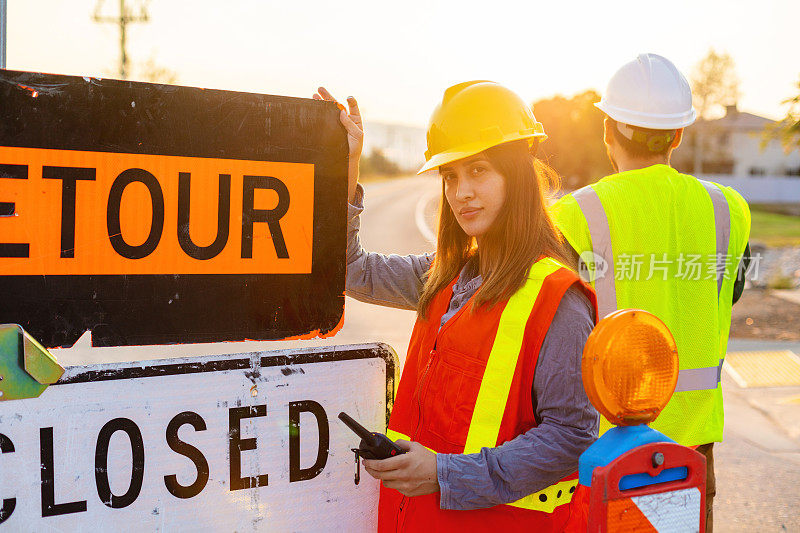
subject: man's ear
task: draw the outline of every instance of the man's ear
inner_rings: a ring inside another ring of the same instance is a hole
[[[607,117],[604,120],[604,141],[607,146],[610,146],[613,142],[613,135],[609,121]]]
[[[672,150],[677,149],[680,145],[682,141],[682,139],[684,128],[679,128],[681,129],[677,129],[675,137],[672,142],[670,147]]]

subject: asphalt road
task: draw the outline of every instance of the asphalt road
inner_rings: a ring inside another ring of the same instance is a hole
[[[800,531],[800,386],[768,389],[741,389],[726,375],[722,383],[725,394],[726,422],[724,442],[715,446],[718,485],[715,509],[715,530],[720,531]],[[55,351],[61,362],[66,365],[162,358],[188,355],[278,349],[297,346],[345,344],[380,341],[387,343],[395,349],[402,364],[414,321],[414,312],[367,305],[347,297],[344,326],[334,338],[320,340],[254,343],[224,343],[200,346],[187,345],[152,348],[87,348],[79,343],[75,349]],[[423,235],[417,223],[417,211],[424,213],[425,201],[438,193],[439,181],[428,177],[413,177],[367,184],[361,235],[362,243],[369,251],[404,254],[431,251],[434,247]],[[748,347],[730,348],[745,350],[759,349],[751,343]]]

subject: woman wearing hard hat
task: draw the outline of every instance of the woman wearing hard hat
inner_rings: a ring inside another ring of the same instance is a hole
[[[385,460],[364,460],[365,469],[382,483],[379,507],[379,530],[501,530],[562,531],[578,522],[586,503],[573,497],[577,480],[578,457],[597,437],[598,416],[582,389],[580,366],[582,348],[594,324],[596,309],[594,293],[580,280],[545,209],[546,167],[533,157],[537,144],[547,136],[527,105],[517,95],[494,82],[466,82],[447,89],[429,124],[426,163],[419,171],[438,170],[442,186],[436,254],[400,256],[364,252],[357,237],[363,192],[358,183],[358,164],[364,135],[356,99],[348,98],[349,112],[342,109],[340,119],[347,131],[350,147],[347,294],[360,300],[416,310],[418,314],[386,434],[408,452]],[[322,87],[314,98],[334,100]]]

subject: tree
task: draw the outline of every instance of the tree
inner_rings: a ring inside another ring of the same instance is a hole
[[[785,117],[781,120],[775,123],[766,126],[762,143],[762,150],[770,140],[780,140],[787,154],[795,149],[800,149],[800,79],[797,83],[797,94],[793,97],[784,100],[781,104],[788,104],[789,108]]]
[[[735,105],[739,96],[739,80],[735,70],[735,64],[731,56],[724,52],[716,52],[712,47],[693,69],[691,79],[693,102],[698,118],[696,125],[687,132],[686,145],[692,152],[683,158],[692,161],[691,172],[698,173],[703,172],[703,162],[707,153],[711,148],[707,141],[713,134],[708,121],[723,114],[726,106]],[[724,154],[715,154],[715,158],[724,158]]]
[[[739,80],[735,70],[735,64],[731,56],[724,52],[718,53],[711,47],[706,55],[694,67],[691,78],[693,101],[694,106],[700,119],[707,120],[720,115],[726,105],[735,105],[739,96]]]
[[[385,156],[381,150],[377,148],[373,148],[368,156],[362,158],[359,166],[360,172],[364,177],[379,176],[395,176],[401,173],[397,164]]]
[[[167,84],[176,84],[179,79],[177,72],[158,64],[151,55],[147,62],[143,63],[139,69],[136,78],[143,81]]]
[[[581,187],[613,172],[607,157],[603,139],[603,113],[593,105],[601,99],[595,90],[587,90],[570,98],[560,96],[539,100],[533,104],[536,117],[544,126],[548,139],[540,145],[537,155],[557,171],[563,179],[565,188],[576,188]]]

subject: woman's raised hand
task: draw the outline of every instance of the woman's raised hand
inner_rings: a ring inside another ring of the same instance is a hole
[[[314,99],[319,100],[332,101],[338,105],[340,109],[340,121],[347,131],[349,151],[348,180],[348,202],[353,203],[355,196],[356,188],[358,181],[358,174],[359,162],[363,147],[363,138],[364,134],[362,121],[358,105],[354,97],[350,96],[347,99],[349,112],[323,87],[319,87],[317,92],[313,96]]]

